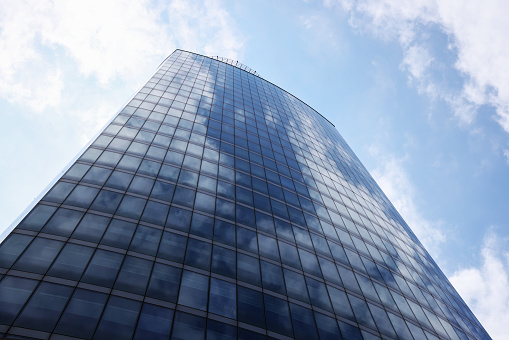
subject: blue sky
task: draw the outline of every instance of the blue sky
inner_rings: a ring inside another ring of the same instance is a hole
[[[260,1],[137,1],[133,0],[91,1],[0,1],[0,113],[2,120],[0,139],[0,233],[14,220],[150,76],[164,58],[176,48],[238,60],[259,72],[262,76],[300,98],[332,121],[433,256],[492,336],[501,339],[509,332],[509,70],[508,4],[493,0],[463,2],[458,0],[420,1],[388,0]]]

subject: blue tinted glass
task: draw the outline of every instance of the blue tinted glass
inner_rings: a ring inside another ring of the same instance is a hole
[[[210,239],[212,239],[213,234],[214,218],[195,213],[192,218],[191,224],[190,233],[193,234]]]
[[[309,309],[290,303],[290,307],[292,320],[295,339],[304,339],[302,340],[311,339],[318,339],[318,335],[313,315],[313,312]]]
[[[92,210],[95,210],[105,212],[112,214],[115,212],[121,200],[123,195],[119,193],[107,190],[101,190],[97,196],[91,207]]]
[[[207,324],[207,340],[237,340],[237,332],[236,327],[223,323],[208,319]]]
[[[293,337],[292,325],[290,317],[290,312],[288,307],[288,303],[284,300],[274,297],[270,295],[264,294],[265,310],[266,315],[267,329],[290,337]]]
[[[245,255],[241,253],[237,253],[237,276],[238,280],[239,280],[259,286],[261,285],[260,273],[259,260],[250,256]]]
[[[91,338],[94,332],[106,302],[108,295],[96,292],[81,289],[77,289],[70,301],[58,323],[55,330],[56,333],[63,334],[70,336],[86,338]]]
[[[210,287],[209,308],[209,312],[233,319],[237,318],[236,317],[236,288],[235,284],[213,278],[211,278]]]
[[[112,287],[116,277],[124,256],[120,254],[104,250],[98,249],[94,255],[88,267],[83,276],[82,281],[89,283],[106,287]]]
[[[0,283],[0,304],[3,308],[0,308],[0,324],[8,325],[12,323],[34,290],[38,283],[37,281],[10,276],[6,276]]]
[[[330,340],[341,339],[341,337],[337,323],[337,322],[334,318],[328,317],[320,313],[314,313],[319,335],[321,340]]]
[[[210,270],[210,265],[212,245],[209,243],[207,243],[193,239],[189,239],[186,253],[185,264],[205,270]]]
[[[65,201],[65,204],[72,205],[85,208],[88,208],[95,198],[99,190],[99,189],[81,185],[77,185],[70,195],[69,195]]]
[[[63,242],[41,238],[36,238],[30,245],[22,256],[14,265],[13,268],[17,269],[41,274],[45,273],[63,246]]]
[[[318,277],[322,277],[322,274],[319,267],[317,259],[315,255],[309,252],[299,248],[298,250],[300,257],[303,269],[306,272],[314,275]]]
[[[263,300],[263,293],[249,289],[242,286],[237,286],[238,312],[238,320],[242,322],[256,326],[261,328],[265,328],[265,320]]]
[[[70,296],[74,288],[71,287],[44,282],[42,282],[22,312],[16,320],[14,325],[16,326],[44,331],[52,331]]]
[[[33,237],[25,235],[11,233],[8,237],[0,246],[0,266],[5,268],[9,268],[15,261],[21,253],[22,253],[33,238]]]
[[[110,224],[108,228],[101,241],[101,243],[112,246],[120,248],[127,249],[130,243],[136,227],[134,223],[127,222],[122,220],[113,219]]]
[[[19,225],[18,228],[36,231],[39,231],[45,223],[46,223],[57,208],[45,205],[40,204],[35,207],[28,215]]]
[[[151,193],[151,197],[162,200],[170,202],[172,199],[175,186],[171,184],[159,181],[156,181],[153,188]]]
[[[68,183],[64,182],[57,182],[51,190],[44,196],[43,200],[59,203],[63,202],[75,186],[75,184]]]
[[[139,219],[147,201],[144,199],[128,195],[125,195],[117,210],[117,214],[131,218],[135,219]]]
[[[305,280],[303,275],[287,269],[284,269],[284,274],[287,292],[288,296],[307,303],[310,303],[309,297],[307,291]]]
[[[179,294],[178,303],[182,305],[194,308],[201,310],[206,311],[207,305],[207,301],[209,281],[209,277],[207,276],[196,273],[190,271],[184,270],[182,277],[181,287]]]
[[[238,227],[237,230],[237,247],[254,253],[258,253],[258,248],[256,234],[255,232],[247,229],[246,228]]]
[[[211,269],[212,272],[229,277],[234,278],[236,277],[236,252],[225,248],[214,245],[213,249]]]
[[[50,275],[72,280],[79,280],[94,250],[95,249],[89,247],[68,243],[63,249],[53,265],[48,272],[48,275]]]
[[[137,229],[130,246],[130,250],[154,256],[157,252],[157,251],[161,237],[162,231],[158,229],[148,227],[140,225]]]
[[[185,236],[178,235],[170,232],[164,232],[161,240],[161,244],[157,256],[163,258],[176,262],[182,263],[184,259],[185,252],[187,240]]]
[[[114,171],[106,183],[107,188],[108,187],[113,188],[121,190],[126,190],[130,183],[134,175],[119,171]]]
[[[74,229],[80,221],[83,215],[83,212],[67,209],[60,208],[56,212],[48,222],[41,232],[43,232],[57,235],[66,236],[68,237],[74,230]]]
[[[258,234],[258,242],[260,255],[267,257],[276,261],[280,262],[278,247],[276,239],[268,237],[264,235],[260,234]]]
[[[83,179],[84,182],[86,182],[102,186],[106,181],[110,175],[112,171],[112,170],[96,166],[92,166]]]
[[[236,238],[235,233],[235,225],[233,225],[233,224],[216,219],[215,221],[214,230],[214,240],[223,243],[230,245],[235,246],[235,242]]]
[[[131,256],[127,256],[124,261],[116,282],[114,288],[142,295],[144,295],[151,271],[153,262]]]
[[[165,340],[169,338],[174,311],[166,308],[149,304],[144,304],[140,316],[134,339],[143,340],[141,339]]]
[[[262,278],[263,288],[271,290],[281,294],[286,294],[284,282],[283,277],[282,268],[273,264],[269,263],[265,261],[260,261],[261,267]]]
[[[190,211],[173,206],[172,206],[167,217],[166,226],[175,229],[187,232],[189,231],[190,222],[192,213]]]
[[[171,339],[182,340],[194,339],[198,340],[205,339],[205,335],[206,319],[193,315],[177,311],[175,314],[174,326],[172,331],[172,335]]]
[[[133,336],[134,329],[137,321],[141,303],[136,301],[126,299],[115,296],[111,296],[93,338],[98,340],[101,339],[107,340],[114,339],[127,339]]]
[[[84,240],[96,243],[98,243],[102,236],[111,218],[88,213],[82,219],[72,235],[73,238]]]
[[[146,196],[148,196],[152,189],[153,183],[154,185],[154,181],[155,180],[144,177],[139,176],[135,176],[130,185],[128,191],[131,192]]]
[[[159,263],[155,263],[154,267],[146,295],[154,298],[171,302],[176,303],[180,281],[181,275],[181,269],[175,267],[164,265]]]

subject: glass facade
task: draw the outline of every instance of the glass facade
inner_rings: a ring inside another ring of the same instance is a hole
[[[47,339],[350,339],[490,339],[487,333],[331,123],[297,98],[256,75],[227,63],[177,49],[150,79],[0,245],[0,337]]]

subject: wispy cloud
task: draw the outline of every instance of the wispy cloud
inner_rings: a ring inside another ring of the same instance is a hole
[[[370,151],[373,157],[377,158],[379,166],[370,172],[383,191],[423,244],[428,251],[435,257],[440,254],[440,249],[446,240],[446,236],[443,231],[443,221],[429,221],[421,212],[416,201],[416,195],[414,186],[405,169],[405,160],[396,158],[393,154],[383,152],[375,147],[371,147]]]
[[[463,123],[469,124],[473,121],[480,105],[487,105],[494,107],[496,111],[496,119],[504,130],[509,133],[509,65],[506,60],[509,53],[509,37],[506,33],[509,29],[509,23],[505,15],[509,9],[509,3],[502,0],[472,1],[448,0],[437,1],[427,0],[412,1],[395,0],[327,0],[323,2],[328,7],[336,6],[348,13],[351,25],[362,32],[368,31],[385,39],[398,40],[404,53],[402,67],[408,71],[409,77],[419,90],[448,103],[457,118]],[[441,33],[447,42],[437,48],[429,39],[429,35]],[[444,74],[443,69],[446,58],[434,58],[438,55],[447,55],[450,60],[445,67],[457,72],[453,75]]]
[[[90,80],[104,87],[117,78],[131,83],[144,77],[167,55],[177,47],[190,49],[205,54],[222,54],[236,58],[243,49],[243,39],[237,29],[234,21],[217,0],[205,0],[190,3],[178,0],[168,2],[144,0],[114,0],[106,2],[97,0],[83,1],[42,1],[30,0],[10,1],[0,1],[0,61],[0,97],[21,105],[27,105],[33,110],[40,112],[49,107],[58,108],[61,103],[61,93],[69,81],[73,82]],[[73,67],[77,68],[70,77],[68,70]],[[64,68],[67,76],[63,76]]]
[[[450,278],[451,282],[490,334],[493,339],[507,339],[507,326],[509,322],[509,253],[507,250],[507,240],[502,240],[493,228],[485,235],[480,254],[483,263],[478,267],[470,267],[456,271]]]

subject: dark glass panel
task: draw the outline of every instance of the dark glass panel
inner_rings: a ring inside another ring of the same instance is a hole
[[[72,287],[43,282],[39,286],[26,306],[16,320],[14,324],[15,326],[49,332],[52,331],[69,298],[73,291]]]
[[[283,278],[282,268],[273,264],[269,263],[265,261],[260,261],[261,267],[262,278],[263,288],[271,290],[284,295],[286,294],[285,288],[285,284]]]
[[[132,241],[129,249],[137,252],[155,256],[158,248],[161,237],[162,231],[158,229],[148,227],[140,225],[137,229]]]
[[[48,272],[48,275],[50,275],[72,280],[79,280],[95,249],[80,245],[67,243],[53,265]]]
[[[188,239],[188,245],[186,253],[185,264],[188,265],[205,270],[210,270],[210,265],[212,245],[208,243],[194,239]]]
[[[237,340],[237,331],[236,327],[220,322],[209,319],[207,322],[207,340]]]
[[[112,287],[116,277],[124,256],[120,254],[104,250],[98,249],[94,255],[88,267],[83,276],[82,281],[93,284],[106,287]]]
[[[110,224],[106,231],[106,232],[101,241],[101,243],[112,246],[124,249],[128,248],[135,230],[136,224],[117,219],[113,219]]]
[[[68,209],[60,208],[56,212],[48,222],[41,232],[47,233],[69,237],[74,230],[82,217],[84,213],[77,211]]]
[[[313,312],[309,309],[290,303],[291,317],[292,315],[293,330],[295,335],[295,339],[300,339],[304,340],[313,339],[319,339],[313,315]]]
[[[96,166],[92,166],[85,176],[82,181],[94,184],[101,186],[104,184],[110,175],[112,171],[112,170]]]
[[[206,238],[211,239],[213,238],[213,234],[214,218],[210,217],[196,213],[194,213],[192,219],[191,224],[190,233]]]
[[[71,299],[68,305],[55,329],[55,333],[88,339],[92,337],[105,305],[108,295],[96,292],[81,289],[77,289]]]
[[[256,326],[261,328],[265,328],[265,321],[263,300],[263,296],[261,292],[256,291],[246,288],[242,286],[237,286],[237,294],[238,316],[238,320],[242,322]]]
[[[320,340],[334,340],[341,339],[341,337],[337,323],[336,319],[326,316],[320,313],[315,312],[314,314],[319,335]]]
[[[126,190],[130,183],[134,175],[119,171],[114,171],[108,180],[105,186],[121,190]]]
[[[206,339],[205,338],[206,319],[193,315],[177,311],[175,315],[174,325],[171,339],[180,340],[187,340],[191,339],[200,340]]]
[[[13,268],[20,270],[43,274],[45,273],[63,246],[63,242],[42,238],[36,238],[30,245],[18,261],[14,264]]]
[[[33,238],[32,236],[11,233],[4,241],[0,246],[0,266],[5,268],[9,268],[16,260],[21,253],[22,253]]]
[[[39,231],[50,218],[57,208],[55,207],[44,205],[38,204],[34,208],[22,222],[18,226],[18,228],[24,229],[28,230]]]
[[[123,290],[137,294],[144,295],[151,272],[153,262],[131,256],[127,256],[125,259],[120,272],[114,286],[115,289]]]
[[[95,198],[99,190],[99,189],[86,186],[82,185],[77,185],[75,189],[72,192],[67,198],[64,203],[69,205],[73,205],[79,207],[88,208]]]
[[[216,245],[214,245],[213,248],[211,271],[216,273],[222,275],[233,278],[237,277],[236,276],[236,252]]]
[[[241,227],[237,227],[237,247],[256,254],[258,253],[258,248],[256,234],[255,232]]]
[[[74,184],[63,182],[57,182],[53,187],[43,198],[43,200],[59,203],[63,202],[76,185]]]
[[[266,317],[267,329],[284,335],[289,337],[293,337],[292,324],[290,317],[290,313],[287,301],[280,299],[270,295],[264,294],[265,309]]]
[[[181,263],[183,262],[186,248],[187,238],[184,236],[179,235],[169,232],[164,232],[162,237],[161,242],[157,256],[163,258],[176,262]]]
[[[6,325],[10,325],[14,320],[30,296],[37,285],[38,281],[10,276],[6,276],[0,283],[0,304],[3,308],[0,308],[0,324]]]
[[[190,211],[173,206],[172,206],[168,215],[166,223],[166,227],[168,227],[186,232],[190,231],[189,230],[192,213]]]
[[[158,263],[155,263],[150,281],[146,295],[157,299],[171,302],[176,303],[178,294],[178,290],[180,282],[181,274],[182,270],[178,268]]]
[[[256,285],[261,287],[260,273],[259,260],[250,256],[245,255],[241,253],[237,253],[237,279],[242,281]]]
[[[210,284],[209,307],[209,312],[233,319],[236,319],[236,285],[231,283],[213,278],[211,278]]]
[[[235,247],[236,241],[236,235],[235,231],[236,227],[233,224],[216,219],[214,227],[214,241],[216,241],[230,245]]]
[[[82,219],[72,235],[72,238],[98,243],[102,236],[107,226],[110,221],[110,218],[89,213],[87,213]]]
[[[164,226],[168,213],[170,207],[168,205],[153,201],[149,200],[142,215],[141,220],[145,221],[149,223],[156,224],[162,226]]]
[[[107,190],[101,190],[92,204],[91,209],[108,213],[113,214],[116,210],[123,196],[123,194]]]
[[[134,338],[136,340],[143,340],[147,339],[156,340],[165,340],[169,338],[174,311],[166,308],[149,304],[144,304],[138,322],[138,324]]]
[[[191,271],[184,270],[183,272],[180,291],[179,294],[178,303],[182,305],[205,311],[207,307],[207,302],[209,282],[209,277],[204,275],[199,274]]]
[[[115,296],[110,296],[109,300],[100,322],[94,335],[94,340],[128,339],[130,339],[133,335],[134,329],[137,321],[141,303],[137,301],[130,300]]]
[[[117,214],[120,215],[135,219],[139,219],[141,215],[147,201],[148,200],[128,195],[125,195],[117,210]]]
[[[318,307],[326,310],[332,312],[332,309],[329,298],[326,288],[325,284],[316,280],[312,279],[308,277],[305,277],[309,293],[311,300],[311,304]]]

